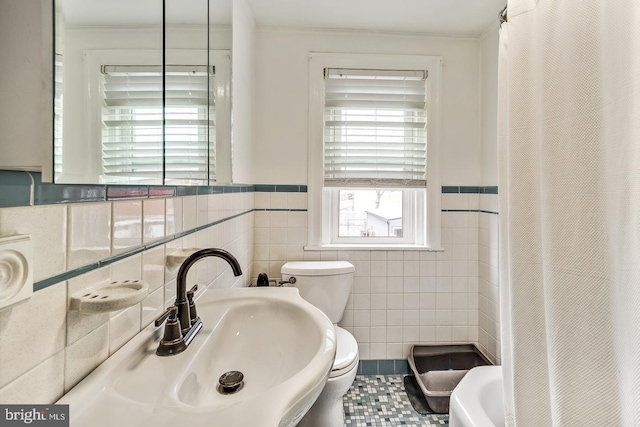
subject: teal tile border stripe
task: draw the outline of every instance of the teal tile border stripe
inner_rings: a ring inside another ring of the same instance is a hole
[[[498,186],[442,186],[442,194],[498,194]]]
[[[358,375],[405,375],[410,373],[410,368],[406,359],[377,359],[373,360],[360,360],[357,372]]]
[[[64,184],[43,183],[39,172],[0,170],[0,208],[73,203],[110,201],[114,200],[155,198],[251,192],[297,192],[304,193],[308,192],[308,185],[270,184],[245,184],[198,186],[118,185]],[[498,186],[441,186],[442,194],[498,194]]]
[[[472,210],[452,209],[443,209],[442,212],[469,212],[474,213],[472,212],[480,213],[484,213],[498,215],[500,214],[498,212],[483,210]]]

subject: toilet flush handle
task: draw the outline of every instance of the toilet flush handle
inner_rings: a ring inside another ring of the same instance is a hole
[[[282,280],[278,282],[279,286],[282,286],[286,284],[292,284],[292,285],[296,283],[296,278],[292,276],[286,281]]]

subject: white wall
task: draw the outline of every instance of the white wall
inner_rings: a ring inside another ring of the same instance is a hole
[[[498,215],[486,212],[499,212],[498,196],[491,194],[482,194],[480,200],[480,209],[485,212],[479,212],[479,257],[479,285],[478,289],[479,335],[479,346],[494,360],[500,363],[501,357],[500,345],[499,288],[499,262]],[[481,87],[482,147],[482,177],[481,186],[494,186],[498,184],[497,128],[498,45],[499,35],[497,23],[484,33],[480,43],[481,55]]]
[[[52,83],[52,49],[50,45],[52,37],[51,9],[47,0],[22,1],[0,0],[0,93],[2,97],[0,104],[0,168],[8,168],[40,170],[50,178],[52,153],[50,147],[52,139],[52,105],[51,101]]]
[[[481,153],[480,136],[479,40],[474,38],[415,36],[329,31],[292,31],[258,28],[256,42],[256,79],[253,153],[255,160],[253,167],[253,183],[307,184],[308,122],[309,89],[308,84],[308,56],[310,52],[366,53],[434,55],[443,57],[441,169],[443,185],[478,185],[481,178],[480,157]],[[234,73],[238,72],[234,63]],[[234,91],[234,110],[236,100]]]
[[[252,12],[245,0],[233,0],[233,36],[232,59],[232,179],[234,183],[253,183],[252,174],[254,153],[252,148],[254,112],[255,48],[256,41],[255,24]]]
[[[481,186],[494,186],[498,184],[497,125],[498,50],[499,30],[497,22],[484,33],[480,42],[480,66],[481,88],[480,106],[482,131],[481,135],[482,155],[482,175]]]

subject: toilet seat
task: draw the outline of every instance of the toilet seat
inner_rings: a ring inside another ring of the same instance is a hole
[[[358,347],[357,342],[353,336],[346,330],[338,326],[335,326],[336,336],[336,354],[333,366],[329,378],[333,378],[341,376],[348,373],[357,366],[359,358],[358,355]]]

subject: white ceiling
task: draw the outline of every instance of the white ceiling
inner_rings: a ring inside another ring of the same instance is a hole
[[[300,28],[357,30],[392,32],[408,32],[446,34],[481,34],[496,20],[499,13],[508,0],[247,0],[254,14],[257,26]]]
[[[161,25],[162,19],[163,0],[56,0],[57,7],[63,10],[65,18],[65,24],[71,26],[120,25],[124,26],[147,25]],[[166,0],[165,5],[168,24],[206,24],[207,10],[207,0]],[[231,25],[231,13],[232,9],[231,0],[215,0],[209,8],[211,23],[215,25]]]

